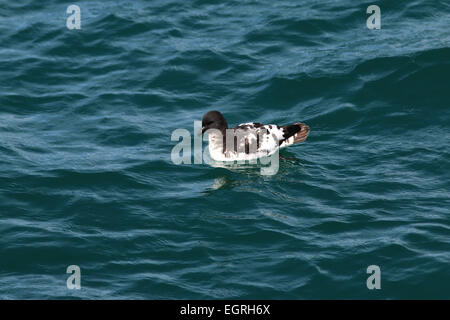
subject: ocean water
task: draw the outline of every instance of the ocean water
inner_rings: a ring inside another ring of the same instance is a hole
[[[0,13],[0,299],[450,299],[450,3],[444,0],[356,1],[279,0],[239,1],[194,0],[184,1],[42,1],[21,0],[1,2]],[[174,165],[170,155],[177,142],[170,139],[174,129],[193,130],[193,122],[213,108],[222,112],[230,125],[251,121],[280,124],[302,121],[312,128],[307,142],[283,150],[277,175],[262,175],[254,168],[232,170],[201,164]],[[73,3],[81,8],[81,29],[68,30],[66,8]],[[72,264],[81,268],[81,290],[68,290],[66,268]],[[368,5],[381,7],[381,30],[369,30],[366,25]],[[367,289],[367,266],[380,266],[381,289]]]

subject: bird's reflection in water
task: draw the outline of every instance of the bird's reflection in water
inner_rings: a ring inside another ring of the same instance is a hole
[[[216,178],[215,177],[212,187],[213,190],[217,190],[225,187],[227,183],[227,178],[224,176]]]
[[[284,151],[280,158],[279,165],[277,173],[272,175],[267,175],[261,174],[261,168],[264,166],[259,163],[257,164],[251,164],[247,163],[243,164],[229,163],[211,161],[210,164],[215,169],[208,175],[212,175],[214,179],[212,186],[203,192],[205,195],[209,195],[218,190],[223,190],[232,189],[239,186],[250,185],[254,184],[255,182],[276,181],[282,181],[286,175],[290,172],[293,167],[301,165],[301,161],[292,153]]]

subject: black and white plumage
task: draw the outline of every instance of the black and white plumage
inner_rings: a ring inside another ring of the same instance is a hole
[[[290,125],[281,126],[270,124],[266,125],[256,122],[243,123],[231,129],[228,129],[228,123],[221,113],[217,111],[210,111],[203,116],[202,123],[202,133],[208,132],[209,144],[209,152],[212,159],[218,161],[231,161],[252,160],[271,155],[280,149],[293,144],[305,141],[309,133],[309,128],[306,124],[298,122]]]

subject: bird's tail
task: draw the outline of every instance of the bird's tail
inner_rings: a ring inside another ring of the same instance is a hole
[[[284,131],[288,133],[288,138],[287,138],[282,141],[280,141],[280,148],[282,148],[293,144],[302,142],[306,140],[310,131],[309,126],[303,123],[294,123],[296,124],[288,125],[283,127]]]

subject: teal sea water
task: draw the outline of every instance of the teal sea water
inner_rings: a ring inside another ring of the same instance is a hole
[[[443,0],[360,1],[270,0],[238,1],[195,0],[189,1],[42,1],[20,0],[0,3],[0,297],[4,299],[249,299],[450,299],[450,3]],[[251,168],[239,170],[217,169],[206,164],[174,165],[171,159],[173,129],[184,128],[193,133],[193,122],[210,109],[222,111],[231,125],[251,121],[281,124],[303,121],[312,129],[306,142],[283,151],[278,174],[264,177]],[[73,3],[81,7],[81,31],[66,28],[67,7]],[[366,8],[373,3],[381,8],[381,30],[368,30]],[[81,290],[67,290],[68,265],[81,267]],[[370,264],[381,268],[381,290],[369,290],[366,285]]]

